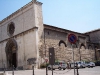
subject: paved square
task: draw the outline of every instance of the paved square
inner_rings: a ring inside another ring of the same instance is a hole
[[[79,69],[79,75],[100,75],[100,66],[96,66],[98,67],[90,68]],[[54,71],[53,75],[74,75],[74,70],[73,69],[69,71],[68,72],[68,68],[67,70],[54,70]],[[33,75],[32,72],[32,70],[21,70],[19,71],[14,71],[15,74],[13,75]],[[46,70],[44,69],[35,69],[35,75],[46,75]],[[12,71],[5,71],[9,74],[7,75],[12,75]],[[52,73],[49,69],[48,74],[48,75],[52,75]],[[0,71],[0,72],[4,72],[2,71]]]

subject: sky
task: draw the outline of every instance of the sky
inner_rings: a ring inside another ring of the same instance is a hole
[[[46,24],[54,26],[65,29],[73,31],[82,33],[97,29],[99,29],[100,27],[100,0],[37,0],[43,3],[42,7],[43,17],[43,23]],[[0,21],[8,16],[12,13],[19,9],[23,6],[31,1],[32,0],[0,0]]]

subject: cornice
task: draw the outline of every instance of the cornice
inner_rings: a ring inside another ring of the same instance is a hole
[[[76,32],[69,30],[61,28],[60,28],[53,26],[45,24],[44,25],[44,29],[48,29],[61,32],[68,33],[68,32],[78,34],[84,36],[88,36],[86,35],[85,34]]]
[[[34,27],[32,28],[31,28],[18,34],[12,36],[8,38],[1,41],[0,42],[0,43],[5,41],[11,38],[13,38],[19,35],[24,34],[29,31],[33,30],[38,29],[38,27]]]

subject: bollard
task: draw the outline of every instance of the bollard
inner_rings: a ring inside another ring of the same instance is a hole
[[[48,75],[47,63],[47,60],[46,63],[46,75]]]
[[[34,66],[32,67],[33,69],[33,75],[34,75]]]
[[[12,68],[13,70],[12,71],[12,75],[14,75],[14,64]]]
[[[5,72],[5,63],[4,65],[4,74]]]
[[[77,75],[79,75],[78,70],[78,64],[76,62],[77,70]]]
[[[52,66],[52,75],[53,75],[53,64]]]
[[[77,70],[77,75],[79,75],[78,71],[78,67]]]

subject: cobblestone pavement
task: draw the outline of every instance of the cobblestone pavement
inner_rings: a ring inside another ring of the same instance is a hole
[[[100,75],[100,66],[96,66],[98,67],[90,68],[79,69],[79,75]],[[53,75],[74,75],[74,70],[73,69],[69,70],[68,69],[66,70],[54,70],[54,71]],[[14,71],[14,75],[33,75],[32,72],[32,70],[22,70],[18,71]],[[46,75],[46,73],[45,69],[35,69],[35,75]],[[12,75],[12,71],[7,71],[5,72],[9,74],[7,75]],[[48,73],[48,75],[52,75],[52,71],[49,70]],[[0,71],[0,72],[4,72],[2,71]]]

